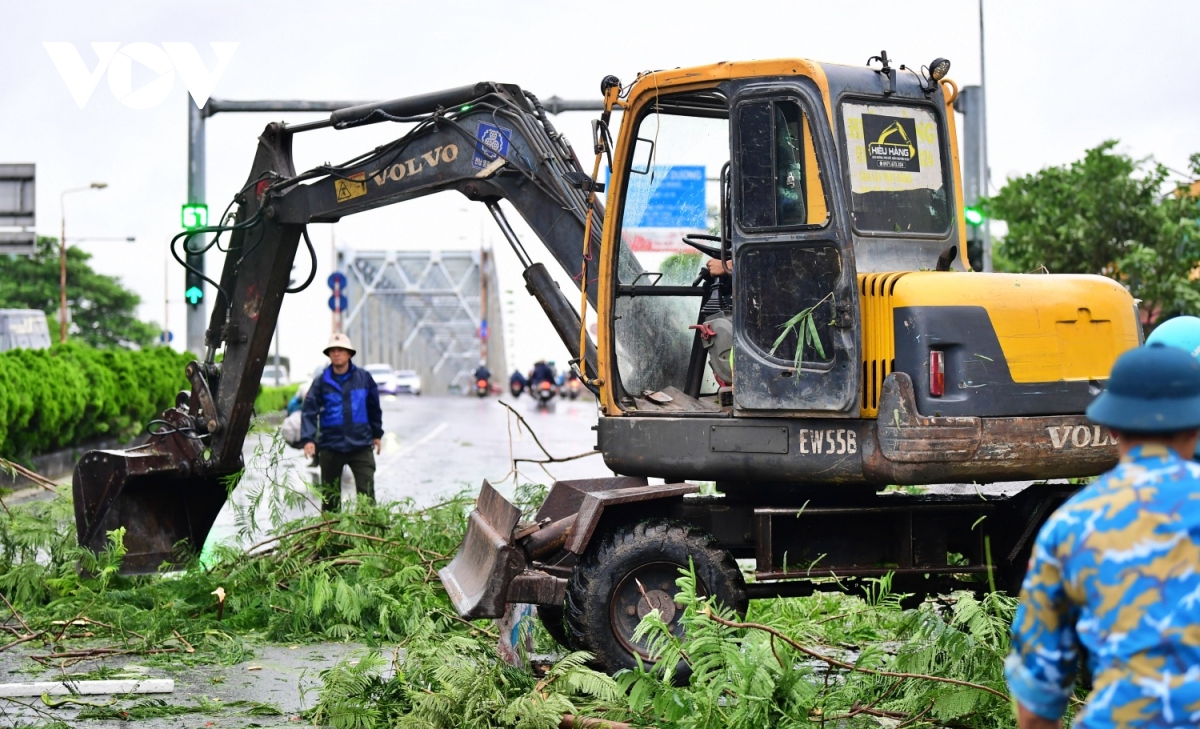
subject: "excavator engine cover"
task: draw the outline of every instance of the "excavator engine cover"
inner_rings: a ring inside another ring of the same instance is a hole
[[[73,477],[73,496],[79,544],[97,554],[108,546],[108,533],[125,526],[123,542],[126,552],[121,567],[122,574],[144,574],[157,572],[163,564],[175,565],[185,563],[191,555],[200,551],[227,496],[227,490],[219,474],[198,473],[196,466],[204,463],[202,444],[184,431],[174,429],[153,437],[145,446],[125,451],[92,451],[85,454],[76,466]],[[167,417],[180,414],[168,410]]]

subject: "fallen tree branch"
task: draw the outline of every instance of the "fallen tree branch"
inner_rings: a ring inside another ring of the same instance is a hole
[[[245,552],[250,555],[254,550],[271,543],[280,540],[303,533],[327,527],[340,521],[340,517],[338,517],[315,524],[291,530],[282,534],[270,537],[248,547]]]
[[[766,632],[779,638],[804,654],[833,666],[847,670],[879,676],[924,680],[945,683],[978,690],[991,694],[1007,702],[1011,698],[1006,694],[988,686],[961,680],[923,674],[917,674],[879,670],[860,667],[831,657],[802,645],[773,627],[756,623],[746,623],[727,620],[717,615],[706,607],[703,613],[712,620],[722,625],[737,629],[752,629]]]
[[[443,610],[437,610],[436,612],[441,615],[449,618],[466,626],[475,631],[478,631],[492,639],[499,639],[499,635],[480,626],[474,624],[462,618],[455,614],[450,613]]]
[[[24,635],[16,640],[2,646],[0,646],[0,652],[3,652],[11,648],[21,644],[35,639],[43,635],[44,631],[38,632],[39,633]]]
[[[330,533],[332,534],[354,538],[359,538],[385,544],[391,543],[402,544],[394,540],[388,539],[380,537],[358,533],[341,531],[330,529]]]
[[[12,613],[12,614],[24,628],[27,633],[31,633],[33,632],[25,622],[8,599],[3,593],[0,593],[0,597]]]
[[[43,665],[49,665],[55,661],[59,662],[60,667],[64,667],[87,660],[120,655],[144,655],[174,653],[182,652],[180,648],[158,648],[136,649],[104,648],[84,649],[58,652],[45,655],[30,655],[29,658]]]
[[[194,647],[176,630],[173,630],[173,633],[178,640],[184,644],[187,653],[194,653],[195,651]]]
[[[503,477],[490,481],[494,483],[501,483],[510,477],[519,475],[517,463],[529,463],[537,465],[552,479],[556,478],[544,467],[548,464],[568,462],[601,453],[595,450],[566,457],[554,457],[541,442],[536,433],[522,415],[515,410],[511,405],[502,400],[496,401],[508,410],[518,420],[518,430],[524,429],[529,432],[534,442],[544,455],[545,459],[525,458],[516,458],[513,452],[513,443],[511,429],[511,420],[507,420],[508,430],[510,458],[510,469]]]
[[[0,457],[0,468],[13,472],[24,477],[43,489],[52,493],[57,493],[55,482],[41,475],[18,464]]]
[[[632,729],[631,725],[627,723],[590,717],[577,716],[572,714],[563,714],[559,725],[559,729]]]
[[[523,426],[529,432],[535,443],[547,458],[553,460],[553,457],[540,441],[536,434],[526,420],[510,405],[502,400],[496,401],[503,406],[516,417],[520,426]]]
[[[80,619],[86,623],[109,629],[114,632],[119,632],[128,633],[144,641],[145,637],[135,631],[124,628],[119,629],[111,625],[90,618],[86,616],[82,616]]]
[[[852,705],[849,713],[839,715],[823,717],[823,721],[844,720],[865,713],[870,715],[907,720],[911,715],[900,712],[890,712],[875,708],[901,685],[903,681],[896,681],[888,690],[865,706],[857,701]]]
[[[566,457],[554,457],[546,459],[513,458],[513,464],[522,462],[536,464],[559,463],[571,461],[591,456],[600,455],[600,451],[593,450],[588,452],[578,454]]]

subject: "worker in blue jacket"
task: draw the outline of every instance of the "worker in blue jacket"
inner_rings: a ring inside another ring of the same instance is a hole
[[[303,404],[301,439],[306,456],[313,457],[319,443],[319,462],[323,492],[323,512],[336,511],[340,506],[340,485],[343,469],[348,466],[353,474],[358,494],[374,501],[375,454],[380,452],[383,433],[381,408],[377,385],[370,374],[352,364],[351,359],[356,352],[348,336],[335,332],[324,351],[331,364],[312,383]]]

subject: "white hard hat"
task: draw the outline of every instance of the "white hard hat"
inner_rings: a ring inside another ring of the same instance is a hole
[[[330,349],[337,348],[341,348],[350,352],[351,356],[355,355],[356,351],[353,346],[349,337],[343,333],[340,332],[332,334],[326,347],[322,352],[327,356]]]

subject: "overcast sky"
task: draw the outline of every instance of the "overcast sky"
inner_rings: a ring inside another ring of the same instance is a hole
[[[858,65],[885,48],[896,63],[920,66],[941,55],[953,61],[950,77],[963,86],[981,81],[977,1],[907,2],[702,2],[365,2],[23,2],[0,0],[0,162],[36,162],[38,178],[37,232],[58,236],[61,190],[106,181],[108,189],[68,196],[68,236],[136,236],[137,243],[81,242],[101,272],[118,275],[143,297],[141,316],[161,324],[164,317],[164,260],[186,196],[186,90],[179,74],[162,102],[148,109],[131,109],[119,100],[107,77],[80,110],[42,43],[73,42],[89,69],[97,63],[91,42],[192,42],[210,70],[217,62],[209,42],[238,43],[212,94],[224,99],[387,99],[483,80],[517,83],[543,97],[596,98],[601,77],[611,73],[628,82],[638,71],[732,60],[797,56]],[[1079,158],[1085,149],[1113,137],[1134,157],[1153,156],[1176,170],[1186,170],[1189,154],[1199,151],[1200,82],[1192,67],[1200,9],[1197,2],[1065,2],[989,0],[985,5],[990,149],[993,182]],[[357,216],[313,231],[321,256],[317,283],[307,292],[286,298],[281,318],[282,348],[302,372],[317,364],[328,331],[327,288],[330,240],[360,248],[476,248],[482,235],[496,246],[505,289],[515,290],[516,341],[510,343],[510,363],[526,367],[535,357],[567,357],[522,288],[515,260],[479,207],[452,193]],[[208,203],[219,212],[246,179],[258,136],[271,115],[222,114],[208,123]],[[296,143],[297,168],[349,158],[396,134],[378,125],[355,133],[317,132]],[[172,264],[166,288],[171,329],[183,340],[183,271]],[[558,116],[556,124],[587,157],[590,113]],[[134,63],[133,92],[159,75]]]

